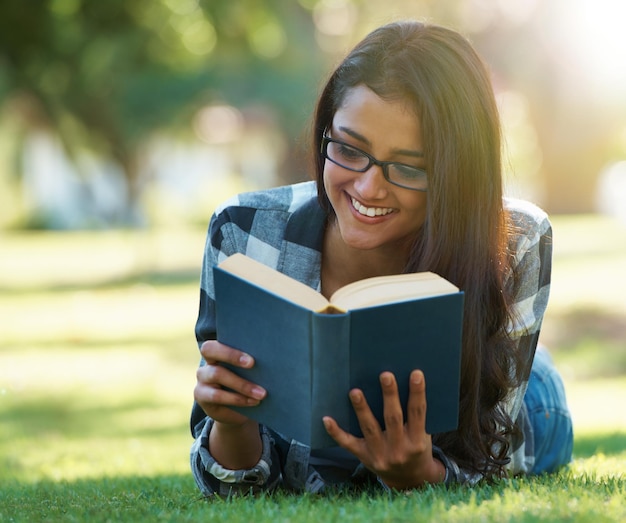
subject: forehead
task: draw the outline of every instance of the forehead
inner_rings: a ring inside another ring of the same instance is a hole
[[[421,128],[419,119],[410,100],[402,98],[392,99],[383,99],[365,85],[359,85],[346,91],[342,101],[333,118],[333,130],[338,131],[342,128],[347,128],[362,136],[373,144],[389,144],[395,148],[414,149],[421,149]]]

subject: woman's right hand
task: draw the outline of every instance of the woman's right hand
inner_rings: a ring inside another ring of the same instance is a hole
[[[197,382],[194,392],[194,398],[208,416],[217,422],[229,425],[242,425],[250,419],[231,409],[230,406],[256,406],[266,396],[266,392],[263,388],[240,377],[221,364],[226,363],[235,367],[250,368],[254,365],[254,359],[248,354],[213,340],[203,342],[200,351],[206,363],[197,369]]]

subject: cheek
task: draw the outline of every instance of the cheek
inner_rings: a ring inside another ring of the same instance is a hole
[[[428,202],[426,193],[416,192],[410,196],[412,197],[406,199],[402,204],[403,208],[407,210],[412,217],[413,221],[421,227],[426,219],[427,213]]]
[[[323,173],[323,183],[327,195],[331,201],[335,198],[340,186],[347,182],[351,179],[351,173],[346,174],[346,170],[339,167],[329,162],[326,162]]]

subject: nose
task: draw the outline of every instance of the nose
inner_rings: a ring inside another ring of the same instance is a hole
[[[381,166],[372,164],[368,170],[360,174],[354,183],[355,189],[364,200],[372,200],[381,199],[386,196],[388,183],[385,178]]]

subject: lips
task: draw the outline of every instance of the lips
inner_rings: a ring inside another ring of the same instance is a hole
[[[357,212],[362,215],[370,217],[383,216],[393,212],[395,210],[391,208],[379,207],[367,207],[361,203],[353,197],[351,197],[351,201],[352,205]]]

